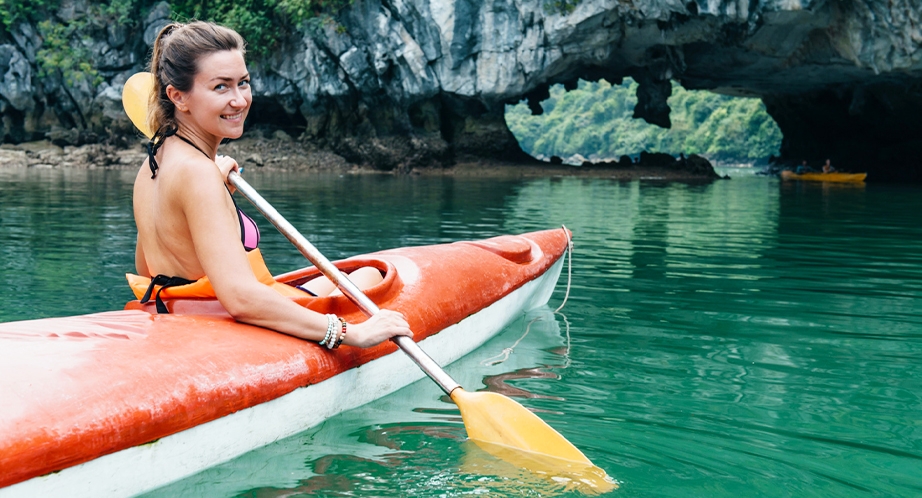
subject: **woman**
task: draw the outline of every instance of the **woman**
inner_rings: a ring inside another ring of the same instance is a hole
[[[252,100],[243,39],[234,31],[208,22],[166,25],[155,40],[150,67],[156,79],[150,105],[149,125],[156,133],[149,146],[149,156],[136,178],[133,197],[138,236],[135,265],[141,277],[154,277],[144,297],[160,299],[154,285],[179,289],[185,284],[193,286],[207,281],[221,304],[237,320],[318,342],[334,349],[342,343],[363,347],[373,346],[394,336],[413,336],[402,314],[385,309],[361,324],[348,325],[335,315],[323,315],[301,307],[257,279],[247,253],[258,241],[258,231],[251,219],[238,210],[225,181],[229,172],[239,170],[235,160],[216,154],[223,138],[239,138]],[[376,269],[364,269],[352,277],[359,288],[371,286],[382,278]],[[326,295],[335,288],[327,279],[317,279],[309,290],[316,295]]]

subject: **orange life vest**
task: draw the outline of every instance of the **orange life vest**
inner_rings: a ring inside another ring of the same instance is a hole
[[[271,287],[285,297],[305,297],[310,295],[295,287],[276,281],[269,271],[258,248],[246,253],[252,270],[258,280],[262,283]],[[182,298],[215,298],[216,294],[207,276],[185,285],[170,286],[161,290],[159,285],[153,288],[154,293],[160,292],[159,297],[163,299]],[[127,273],[126,277],[131,288],[137,298],[141,299],[149,289],[152,278]]]

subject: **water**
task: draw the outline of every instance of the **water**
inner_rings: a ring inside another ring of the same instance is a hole
[[[509,180],[361,176],[251,175],[252,184],[332,259],[388,247],[453,241],[566,225],[576,233],[572,290],[562,316],[545,307],[527,314],[484,347],[446,369],[469,389],[500,390],[536,411],[621,484],[612,496],[914,496],[922,494],[922,264],[921,187],[886,185],[849,186],[789,184],[733,170],[734,180],[699,185],[564,179]],[[468,443],[457,413],[430,381],[421,381],[391,396],[328,420],[322,425],[151,493],[155,496],[460,496],[574,496],[578,494],[490,459]],[[131,270],[134,233],[130,210],[130,172],[0,170],[0,278],[0,321],[117,309],[130,297],[121,274]],[[269,267],[280,273],[303,265],[299,254],[261,222]],[[549,304],[558,306],[566,293],[563,278]],[[502,363],[504,348],[514,349]]]

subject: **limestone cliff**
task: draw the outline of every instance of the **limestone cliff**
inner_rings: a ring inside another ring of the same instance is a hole
[[[251,121],[291,128],[355,161],[370,161],[385,169],[434,162],[449,164],[460,155],[515,159],[523,155],[502,120],[504,104],[526,99],[535,113],[552,83],[574,84],[578,79],[619,81],[629,75],[640,83],[635,116],[669,127],[669,80],[677,80],[687,88],[761,97],[785,134],[781,155],[790,160],[831,158],[836,165],[871,171],[871,178],[922,180],[922,139],[917,138],[922,100],[922,0],[695,0],[357,0],[331,22],[306,26],[254,72],[255,104]],[[0,131],[5,141],[26,140],[50,133],[58,140],[85,141],[128,129],[118,99],[123,80],[142,67],[150,40],[170,14],[166,3],[151,7],[140,29],[104,25],[85,51],[104,81],[74,85],[38,78],[37,52],[43,41],[34,26],[19,23],[0,39]],[[79,16],[85,0],[68,0],[58,12],[60,18]]]

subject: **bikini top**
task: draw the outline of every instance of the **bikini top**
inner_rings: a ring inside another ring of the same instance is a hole
[[[260,240],[260,232],[254,220],[238,207],[236,202],[233,196],[230,192],[229,188],[225,185],[236,210],[240,227],[242,245],[247,252],[251,251],[257,248]],[[178,134],[176,128],[158,131],[148,144],[148,159],[150,168],[152,172],[152,179],[155,178],[159,166],[155,158],[157,152],[167,136],[175,136],[193,147],[211,160],[211,157],[190,140]]]
[[[241,235],[241,241],[244,248],[247,252],[251,251],[257,248],[260,240],[260,232],[254,220],[238,207],[234,198],[228,188],[228,194],[230,195],[235,207],[240,225]]]

